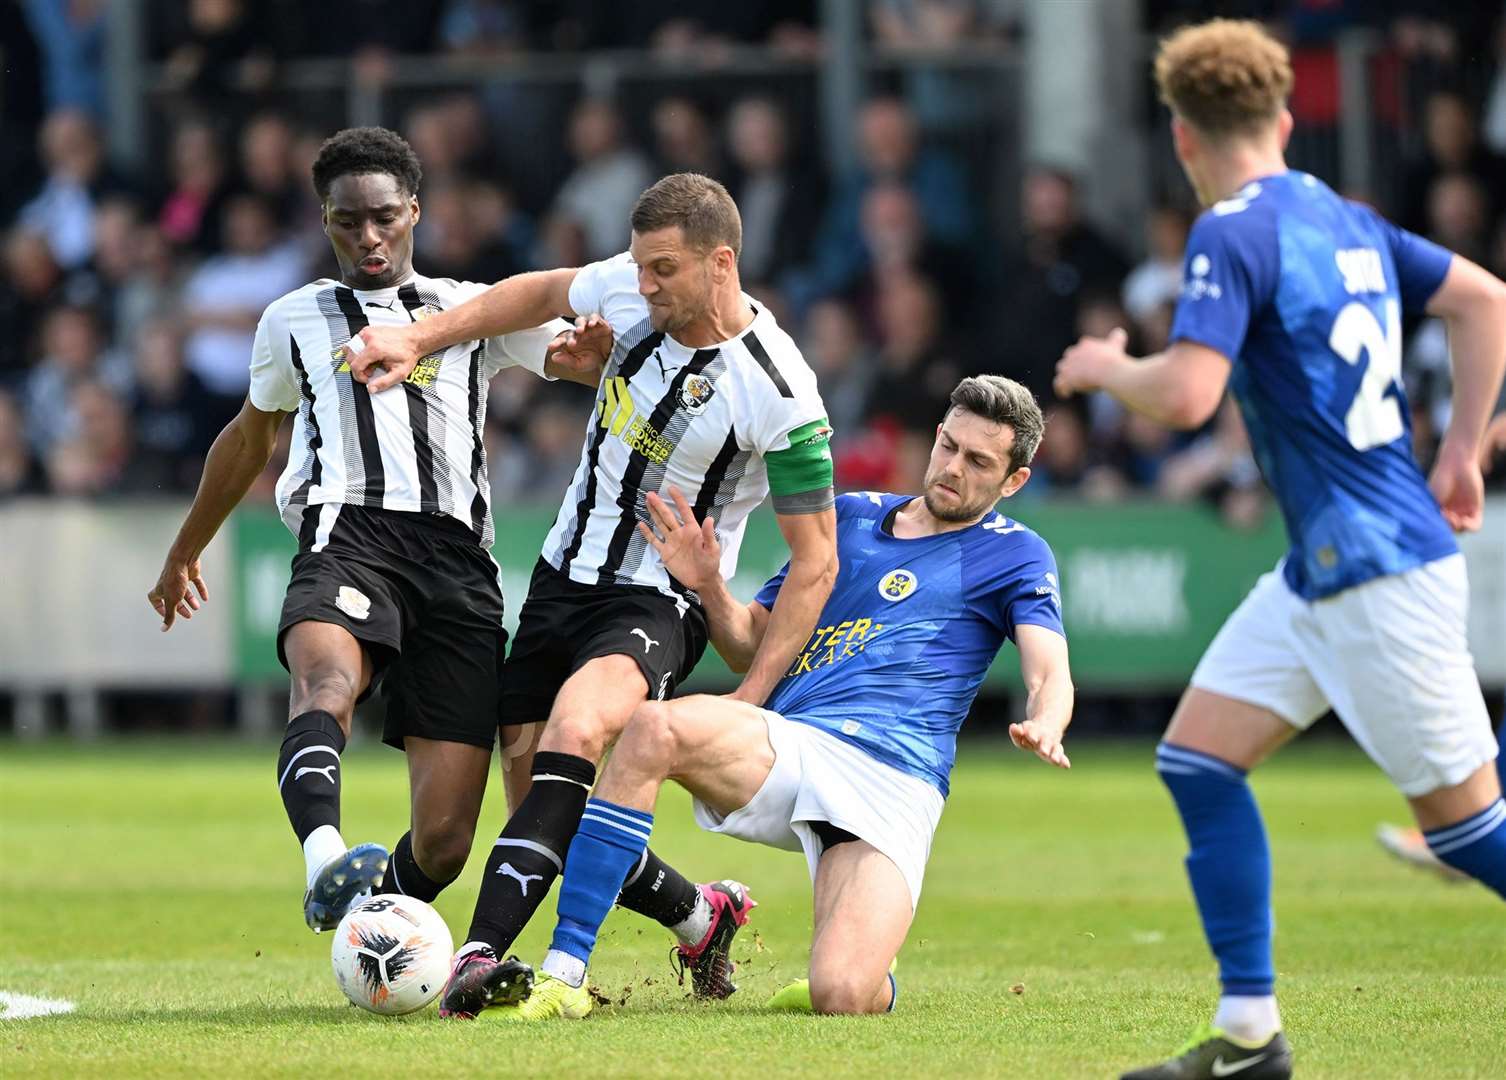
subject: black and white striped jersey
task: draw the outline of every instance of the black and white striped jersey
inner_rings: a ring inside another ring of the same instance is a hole
[[[650,586],[684,601],[690,594],[669,576],[657,554],[635,527],[648,519],[646,493],[653,491],[668,499],[668,488],[677,486],[693,506],[698,520],[709,514],[715,519],[725,577],[733,575],[748,514],[762,502],[770,489],[763,455],[789,449],[791,432],[826,418],[815,377],[796,346],[767,310],[754,303],[754,321],[734,339],[701,349],[687,347],[651,327],[647,303],[637,290],[637,268],[627,253],[581,268],[570,289],[570,305],[577,315],[600,313],[611,325],[616,339],[587,427],[581,461],[542,551],[544,559],[575,581],[587,584],[634,584]]]
[[[278,482],[276,496],[283,522],[297,535],[307,506],[329,507],[320,518],[332,525],[339,504],[449,515],[470,527],[484,547],[494,540],[483,433],[489,379],[505,366],[521,365],[543,377],[546,345],[565,322],[485,340],[461,343],[422,358],[404,384],[374,395],[350,375],[346,343],[367,325],[405,324],[457,305],[487,289],[486,285],[413,275],[403,285],[363,292],[327,279],[313,282],[272,302],[258,324],[251,367],[250,401],[257,409],[296,413],[289,462]]]

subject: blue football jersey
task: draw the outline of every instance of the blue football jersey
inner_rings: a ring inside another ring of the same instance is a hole
[[[1452,256],[1447,250],[1391,224],[1369,208],[1342,198],[1313,176],[1293,171],[1256,180],[1200,216],[1188,238],[1182,291],[1170,336],[1215,348],[1233,362],[1230,384],[1245,422],[1256,460],[1282,508],[1291,546],[1284,563],[1285,580],[1299,596],[1315,599],[1452,554],[1458,547],[1411,453],[1411,420],[1400,378],[1403,312],[1420,312],[1446,276]]]
[[[955,756],[956,734],[999,647],[1022,624],[1040,625],[1063,634],[1056,564],[1047,543],[1025,526],[994,512],[969,528],[921,538],[898,539],[889,530],[894,516],[913,496],[858,492],[837,498],[839,575],[813,634],[767,702],[767,707],[791,720],[815,726],[857,746],[879,760],[933,784],[945,797]],[[788,570],[787,565],[760,590],[756,602],[771,609]]]

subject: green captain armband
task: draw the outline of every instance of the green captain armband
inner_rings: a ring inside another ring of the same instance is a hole
[[[792,430],[789,435],[789,448],[768,453],[764,456],[775,512],[791,514],[820,512],[834,506],[834,483],[833,464],[829,447],[831,428],[825,417]]]

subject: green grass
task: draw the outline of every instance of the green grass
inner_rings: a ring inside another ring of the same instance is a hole
[[[76,1001],[76,1014],[0,1023],[0,1076],[103,1076],[664,1076],[716,1071],[734,1077],[952,1075],[1102,1078],[1169,1053],[1209,1010],[1217,988],[1180,864],[1184,842],[1145,746],[1078,743],[1067,775],[989,743],[966,746],[932,858],[920,912],[901,958],[901,1009],[889,1018],[841,1019],[777,1016],[759,1009],[769,992],[802,973],[811,925],[804,858],[698,833],[677,788],[661,801],[654,847],[696,877],[740,876],[762,902],[737,950],[742,991],[726,1004],[689,1003],[670,975],[665,932],[621,911],[608,922],[592,978],[615,999],[628,999],[582,1023],[530,1028],[441,1023],[433,1010],[393,1021],[346,1006],[328,970],[329,937],[315,938],[300,923],[301,860],[273,788],[273,749],[227,743],[148,742],[82,747],[0,745],[0,990]],[[1402,803],[1356,751],[1330,744],[1293,749],[1256,779],[1275,847],[1280,993],[1301,1077],[1501,1077],[1506,1059],[1506,909],[1477,885],[1451,887],[1384,859],[1370,838],[1376,820],[1399,817]],[[362,749],[346,755],[346,837],[392,843],[406,819],[403,761],[388,750]],[[439,907],[458,935],[465,930],[485,844]],[[523,957],[538,960],[552,923],[552,900],[518,945]],[[486,836],[503,818],[500,784],[494,782],[482,819]]]

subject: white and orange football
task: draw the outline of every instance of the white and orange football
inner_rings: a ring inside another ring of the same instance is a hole
[[[332,953],[333,972],[341,989],[354,1004],[382,1015],[402,1015],[422,1009],[442,993],[453,949],[451,933],[440,915],[429,904],[402,895],[382,894],[360,903],[347,913],[335,932]]]

